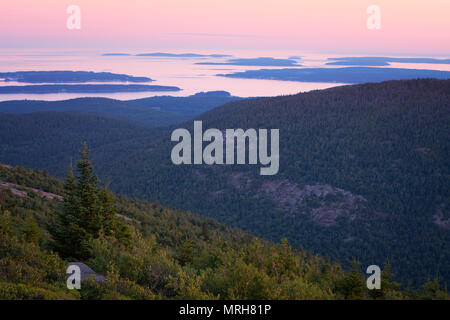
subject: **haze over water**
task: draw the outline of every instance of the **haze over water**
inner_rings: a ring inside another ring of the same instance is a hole
[[[284,59],[294,56],[302,58],[297,61],[303,67],[340,67],[338,66],[325,66],[326,58],[350,55],[322,54],[315,54],[290,51],[230,51],[222,50],[194,52],[200,54],[225,54],[233,56],[224,58],[208,57],[197,57],[193,58],[175,57],[115,56],[102,56],[103,53],[118,53],[114,50],[99,50],[35,49],[2,49],[0,53],[0,72],[62,70],[108,72],[149,77],[155,81],[146,84],[169,86],[177,86],[183,90],[176,92],[136,92],[87,94],[79,93],[37,94],[0,94],[0,101],[28,99],[35,100],[60,100],[88,96],[108,97],[121,100],[125,100],[160,95],[185,96],[204,91],[225,90],[236,96],[246,97],[259,96],[271,96],[291,94],[318,89],[323,89],[343,84],[339,83],[313,82],[303,82],[251,79],[242,79],[221,77],[216,75],[248,70],[278,68],[287,67],[255,66],[212,65],[198,65],[197,62],[224,62],[230,58],[246,58],[269,57]],[[389,67],[444,70],[450,71],[450,65],[426,64],[395,63]],[[149,50],[147,51],[132,52],[120,51],[124,53],[135,54],[153,52],[185,53],[188,51],[160,50]],[[0,80],[0,86],[11,85],[30,85],[25,83],[11,81],[5,82]]]

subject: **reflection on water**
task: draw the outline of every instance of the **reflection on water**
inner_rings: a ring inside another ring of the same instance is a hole
[[[317,89],[322,89],[339,85],[339,83],[310,83],[300,82],[217,77],[216,74],[227,73],[265,68],[280,68],[273,67],[227,66],[223,68],[216,66],[196,65],[195,62],[224,62],[227,58],[182,58],[119,56],[102,56],[102,52],[85,52],[77,50],[54,51],[44,50],[0,50],[0,72],[27,71],[66,70],[123,73],[135,76],[146,76],[155,80],[151,85],[179,86],[183,91],[175,92],[150,92],[128,93],[89,94],[89,96],[100,96],[123,100],[133,99],[158,95],[185,96],[202,91],[224,90],[229,92],[233,95],[245,97],[258,96],[270,96],[292,94]],[[298,52],[263,52],[259,51],[231,52],[220,50],[213,52],[201,51],[206,54],[216,53],[223,54],[232,54],[234,58],[264,57],[287,58],[291,56],[301,56],[300,64],[304,67],[325,67],[326,59],[337,55],[311,54],[302,54]],[[22,99],[45,100],[60,100],[86,96],[82,94],[59,93],[61,94],[0,94],[0,101]],[[393,63],[391,67],[446,70],[450,71],[450,65]],[[0,81],[0,85],[26,85],[26,83],[6,82]]]

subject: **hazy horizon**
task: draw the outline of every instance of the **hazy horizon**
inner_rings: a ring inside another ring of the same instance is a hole
[[[44,0],[37,2],[19,0],[12,2],[0,2],[0,48],[63,48],[124,51],[170,51],[175,52],[216,50],[271,50],[311,52],[368,55],[436,56],[443,57],[450,55],[450,20],[446,17],[450,9],[450,1],[430,0],[425,7],[422,1],[352,0],[338,2],[331,0],[320,0],[310,3],[286,0],[240,1],[229,1],[225,2],[201,0],[188,1],[162,0],[147,2],[132,0],[126,2],[114,0],[89,1],[85,0],[71,1]],[[81,12],[81,30],[69,30],[66,26],[68,5],[79,5]],[[368,17],[367,8],[374,3],[380,7],[381,26],[380,30],[369,30],[366,25]]]

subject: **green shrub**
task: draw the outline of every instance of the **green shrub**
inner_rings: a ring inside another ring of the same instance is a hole
[[[0,282],[0,300],[74,300],[80,297],[76,291],[69,293],[61,289],[54,287],[49,286],[46,288],[36,287],[30,284],[17,283],[5,282]]]

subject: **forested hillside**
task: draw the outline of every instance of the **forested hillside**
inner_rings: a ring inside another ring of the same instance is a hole
[[[232,96],[227,91],[211,91],[209,92],[200,92],[190,96],[186,97],[158,96],[133,100],[129,100],[128,102],[141,106],[160,109],[159,110],[188,116],[198,115],[209,110],[226,103],[242,99],[243,98]]]
[[[391,276],[388,265],[382,273],[382,289],[367,291],[364,275],[356,262],[352,270],[344,272],[340,265],[301,249],[297,250],[289,246],[286,239],[276,245],[215,222],[190,213],[166,208],[161,205],[123,196],[113,196],[98,184],[84,150],[73,174],[69,172],[64,183],[43,171],[5,165],[0,166],[0,299],[418,299],[444,299],[449,297],[436,281],[427,282],[421,291],[400,291],[398,285],[390,280]],[[98,273],[98,280],[83,280],[80,291],[67,289],[65,271],[68,261],[85,263]],[[95,205],[89,207],[89,215],[85,215],[86,201],[95,200]],[[72,237],[59,237],[61,228]],[[78,246],[67,245],[82,240]],[[101,211],[95,211],[99,203]]]
[[[127,101],[123,101],[106,98],[80,98],[58,101],[45,101],[23,100],[6,101],[0,102],[0,113],[15,114],[21,114],[37,112],[58,111],[58,112],[73,111],[103,115],[130,121],[142,125],[149,127],[160,127],[183,122],[189,120],[194,116],[231,101],[239,100],[242,98],[231,96],[228,92],[220,91],[215,91],[211,92],[202,92],[186,97],[158,96]]]
[[[136,124],[102,115],[91,114],[80,112],[38,112],[23,114],[0,114],[0,144],[1,161],[5,163],[19,164],[35,168],[43,168],[60,177],[64,176],[67,171],[70,157],[76,157],[81,141],[89,141],[91,147],[96,151],[95,158],[100,164],[112,160],[128,149],[134,150],[139,147],[146,141],[150,141],[154,135],[152,130]]]
[[[203,128],[278,128],[280,132],[280,172],[274,176],[259,176],[259,166],[227,165],[212,165],[173,166],[169,157],[174,143],[170,142],[171,130],[160,129],[148,135],[144,130],[135,138],[93,146],[95,163],[101,178],[115,191],[152,200],[217,219],[223,223],[249,231],[260,237],[278,242],[285,236],[292,245],[325,255],[349,268],[355,257],[365,265],[390,263],[396,280],[418,287],[426,281],[438,277],[443,284],[450,281],[450,270],[449,189],[450,87],[450,80],[423,79],[347,86],[283,97],[249,99],[228,103],[196,118],[203,120]],[[61,151],[47,140],[31,134],[20,138],[10,134],[9,117],[1,122],[0,161],[48,169],[60,175],[67,170],[68,160],[73,151]],[[93,128],[86,124],[85,131],[72,126],[71,135],[72,144],[85,138],[90,145],[93,138],[83,136],[82,132],[92,132]],[[55,122],[42,120],[38,128],[56,135]],[[192,121],[176,127],[192,128]],[[31,150],[29,145],[41,145]]]
[[[152,108],[139,106],[132,103],[106,98],[78,98],[76,99],[57,101],[45,101],[23,100],[8,101],[0,102],[0,113],[13,114],[23,114],[37,112],[49,112],[47,111],[63,112],[74,111],[86,113],[93,113],[99,115],[104,115],[124,120],[128,120],[135,123],[149,127],[158,127],[186,121],[190,118],[179,114],[163,111]]]
[[[115,190],[162,201],[167,204],[201,213],[275,241],[285,236],[292,243],[331,257],[349,266],[354,257],[368,264],[382,264],[390,260],[395,276],[406,285],[410,280],[415,286],[437,276],[448,283],[450,276],[450,231],[448,227],[450,190],[450,81],[426,80],[410,80],[342,87],[284,97],[251,99],[227,104],[201,115],[204,128],[280,128],[280,172],[274,176],[259,176],[259,166],[219,166],[173,166],[170,161],[170,132],[160,140],[149,143],[146,151],[128,155],[124,170],[128,177],[111,185]],[[117,176],[112,165],[102,175]]]

